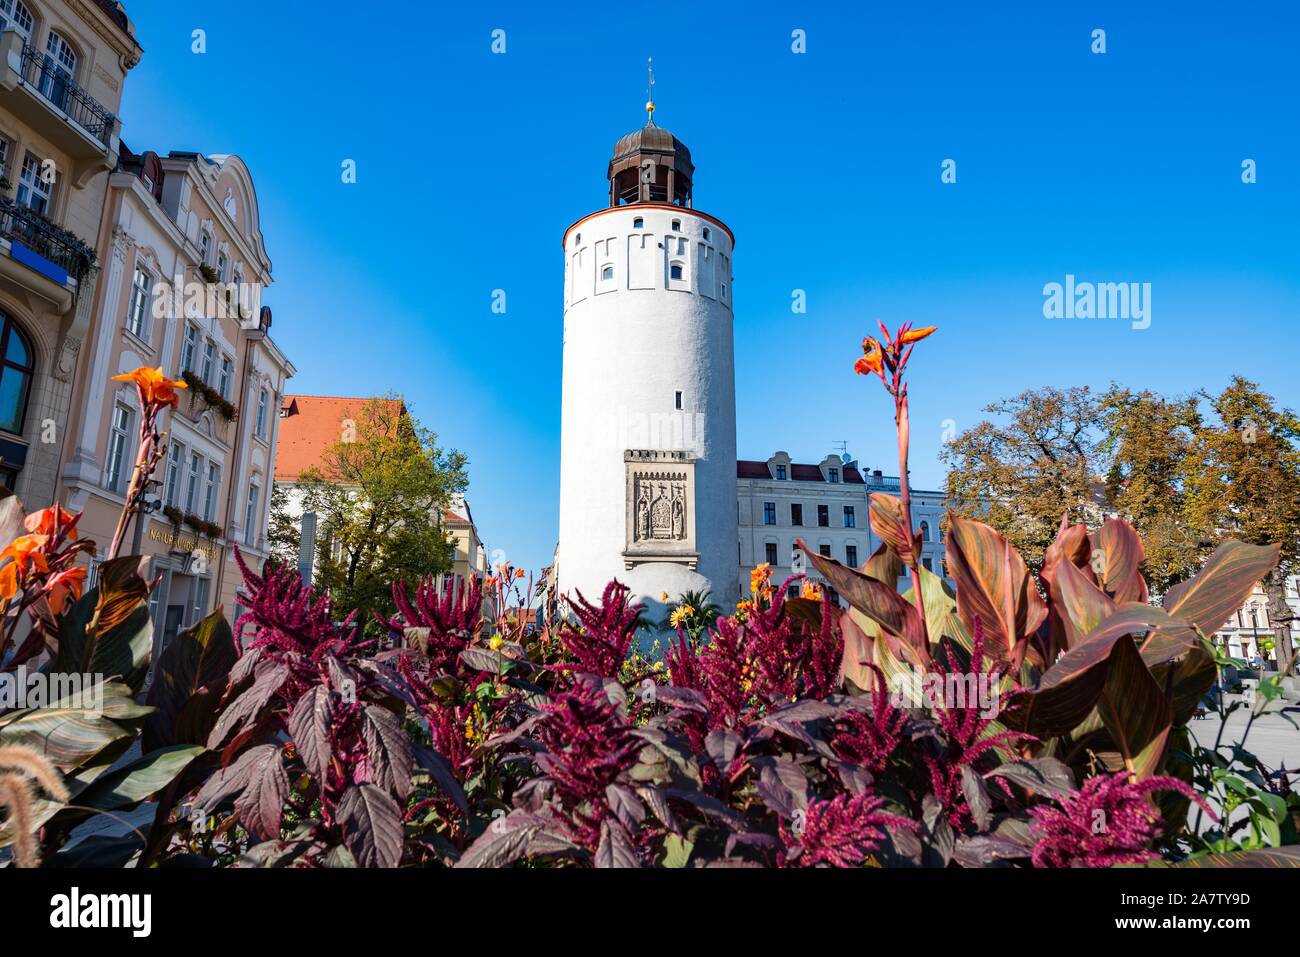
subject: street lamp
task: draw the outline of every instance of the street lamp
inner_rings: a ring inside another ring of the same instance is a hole
[[[150,479],[146,483],[145,488],[142,493],[140,503],[134,517],[134,526],[133,533],[132,554],[137,556],[141,553],[144,516],[158,510],[162,507],[161,499],[149,499],[147,495],[151,488],[161,484],[158,480]]]

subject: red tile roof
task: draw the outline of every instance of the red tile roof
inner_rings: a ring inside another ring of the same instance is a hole
[[[283,402],[283,417],[280,423],[277,443],[274,480],[278,482],[293,482],[308,467],[323,468],[321,453],[341,440],[345,420],[353,420],[359,429],[363,426],[362,410],[370,399],[366,397],[340,397],[285,395]],[[380,399],[397,416],[405,413],[404,402],[396,399]]]
[[[773,479],[766,461],[737,460],[737,478]],[[799,464],[791,463],[790,468],[790,480],[825,482],[820,465]],[[856,467],[844,466],[842,470],[842,481],[847,484],[865,484],[864,478]]]

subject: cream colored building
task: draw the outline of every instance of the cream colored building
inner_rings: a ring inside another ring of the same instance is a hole
[[[101,271],[94,251],[104,248],[109,229],[104,211],[107,180],[118,162],[120,124],[117,116],[126,74],[142,56],[132,25],[116,2],[97,0],[0,0],[0,269],[0,482],[17,492],[30,511],[54,501],[77,370],[84,357]]]
[[[69,509],[84,511],[79,531],[98,542],[97,562],[105,556],[130,480],[141,412],[134,386],[111,378],[140,366],[162,367],[167,374],[191,380],[176,409],[162,416],[169,443],[146,500],[153,508],[139,528],[140,553],[151,555],[160,582],[151,595],[158,640],[166,640],[219,605],[232,617],[239,612],[240,574],[232,556],[236,546],[255,569],[268,554],[266,536],[281,400],[295,368],[270,337],[271,312],[261,299],[273,276],[260,225],[257,198],[250,172],[240,158],[181,152],[132,154],[124,145],[120,167],[110,177],[106,207],[110,238],[88,342],[77,373],[74,411],[63,445],[59,497]],[[135,548],[129,535],[123,553]]]

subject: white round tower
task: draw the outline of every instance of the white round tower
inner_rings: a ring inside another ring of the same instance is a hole
[[[693,166],[686,146],[650,119],[646,126],[618,140],[609,167],[609,206],[575,222],[564,233],[565,274],[560,516],[557,575],[559,592],[597,600],[609,580],[620,580],[655,613],[664,592],[674,599],[687,591],[707,591],[725,608],[736,599],[738,554],[732,269],[733,234],[723,222],[692,207]]]

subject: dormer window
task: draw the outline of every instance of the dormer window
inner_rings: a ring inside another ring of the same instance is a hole
[[[786,466],[782,464],[775,465],[776,480],[787,480],[787,470]]]
[[[828,469],[828,481],[833,484],[840,483],[840,469],[832,467]]]

